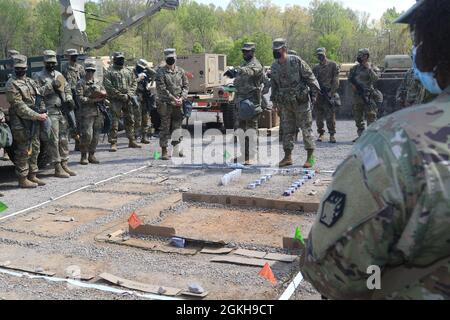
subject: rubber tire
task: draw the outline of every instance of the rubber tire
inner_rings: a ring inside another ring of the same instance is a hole
[[[233,104],[227,104],[222,106],[222,110],[224,126],[226,130],[230,130],[235,129],[236,117],[234,106]]]

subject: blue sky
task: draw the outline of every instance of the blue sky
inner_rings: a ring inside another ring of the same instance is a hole
[[[396,0],[398,1],[386,0],[341,0],[339,1],[345,5],[343,6],[349,7],[355,10],[367,12],[371,14],[371,18],[378,18],[382,15],[385,10],[394,6],[400,11],[404,11],[413,5],[417,1],[413,0]],[[283,7],[287,5],[300,5],[305,7],[309,6],[310,0],[272,0],[272,3]],[[194,0],[200,3],[204,3],[206,4],[213,3],[218,6],[226,7],[230,1],[228,0],[212,1],[214,0]]]

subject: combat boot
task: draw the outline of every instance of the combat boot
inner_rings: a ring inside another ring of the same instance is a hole
[[[97,160],[95,156],[95,153],[89,153],[89,157],[88,159],[89,163],[94,164],[100,164],[100,161]]]
[[[24,189],[28,189],[37,188],[38,186],[38,184],[30,181],[27,177],[20,177],[19,180],[19,187]]]
[[[70,178],[70,176],[62,167],[60,163],[56,163],[58,164],[55,164],[55,177],[60,178]]]
[[[308,169],[312,168],[315,164],[315,161],[314,150],[307,150],[308,156],[307,155],[307,160],[304,165],[303,168]]]
[[[163,147],[162,150],[162,155],[161,159],[165,161],[166,161],[170,160],[169,153],[168,154],[168,149],[167,147]]]
[[[117,145],[116,143],[112,143],[110,148],[109,152],[117,152],[118,150]]]
[[[135,140],[130,140],[129,142],[129,146],[127,147],[131,148],[136,149],[141,149],[142,147],[141,145],[137,144]]]
[[[143,138],[142,136],[141,143],[146,145],[150,144],[150,141],[144,136]]]
[[[325,135],[324,134],[320,134],[320,135],[317,141],[319,142],[323,142],[325,139]]]
[[[61,164],[61,166],[65,172],[69,174],[69,175],[73,177],[73,176],[77,176],[76,172],[72,171],[68,166],[68,162],[67,161],[63,161]]]
[[[334,135],[330,135],[330,143],[335,144],[337,143],[337,141]]]
[[[80,164],[83,165],[88,165],[89,163],[87,157],[87,153],[83,152],[81,155],[81,157]]]
[[[35,173],[31,173],[30,175],[29,173],[28,180],[38,185],[39,186],[45,186],[46,184],[46,183],[39,179],[37,177]]]
[[[178,157],[182,158],[184,157],[184,153],[182,149],[179,144],[178,144],[173,147],[173,157]]]
[[[290,150],[289,152],[285,152],[285,156],[283,160],[279,163],[279,167],[281,168],[283,167],[292,166],[293,164],[292,153]]]

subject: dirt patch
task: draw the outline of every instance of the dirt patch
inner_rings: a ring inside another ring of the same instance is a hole
[[[98,208],[112,210],[119,208],[129,203],[137,200],[141,198],[141,196],[133,195],[118,195],[110,193],[100,193],[82,192],[77,193],[55,202],[56,205],[65,206],[78,206],[85,207]]]

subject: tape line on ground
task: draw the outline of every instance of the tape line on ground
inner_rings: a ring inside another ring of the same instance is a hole
[[[290,299],[295,292],[295,291],[304,279],[302,274],[300,271],[284,292],[279,299],[281,301],[285,301],[290,300]]]
[[[0,218],[0,221],[2,221],[27,212],[41,207],[71,195],[89,188],[92,187],[92,184],[85,186],[76,190],[70,192],[55,198],[29,208],[16,212],[6,216]],[[122,174],[103,180],[94,184],[94,186],[96,186],[115,179],[143,170],[149,167],[150,166],[144,166],[139,168],[138,168]]]
[[[6,274],[12,276],[22,278],[26,277],[32,280],[45,280],[49,282],[64,283],[81,288],[90,289],[117,294],[128,294],[143,298],[154,300],[184,300],[184,299],[172,297],[163,296],[151,294],[144,294],[133,291],[125,290],[120,289],[108,286],[82,282],[78,280],[70,279],[57,278],[53,277],[31,275],[27,273],[22,273],[8,270],[0,268],[0,273]]]

